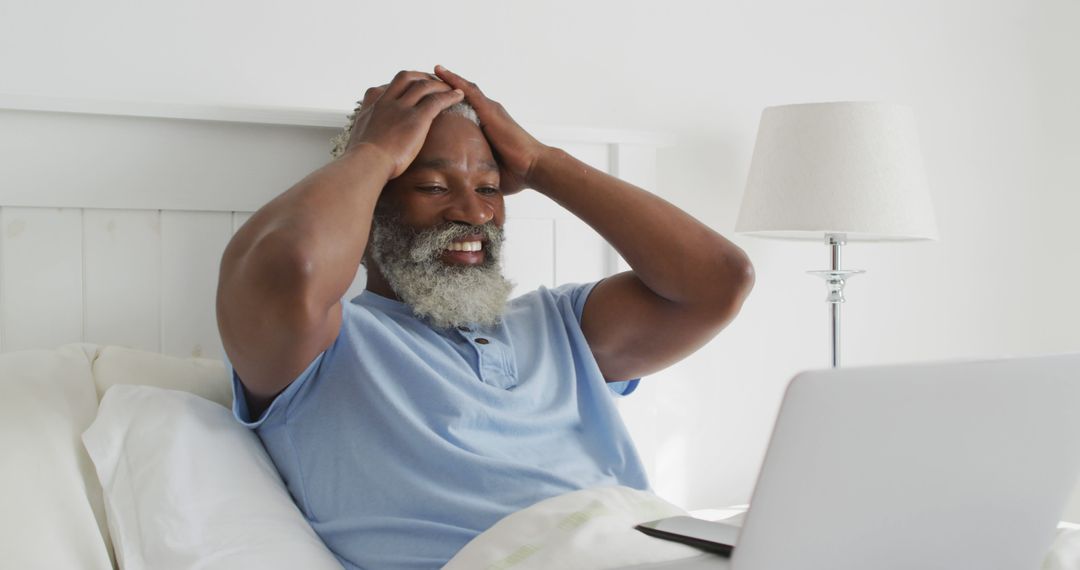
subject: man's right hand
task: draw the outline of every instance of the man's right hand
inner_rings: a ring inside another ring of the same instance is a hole
[[[393,179],[402,174],[414,160],[422,147],[434,118],[445,109],[463,100],[465,94],[460,90],[454,89],[434,75],[416,71],[400,71],[389,84],[370,88],[366,92],[356,116],[345,153],[366,145],[373,147],[385,156],[391,167],[388,179]]]

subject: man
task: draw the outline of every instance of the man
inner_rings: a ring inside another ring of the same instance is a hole
[[[437,568],[477,535],[508,514],[554,495],[592,486],[619,484],[646,489],[645,474],[614,406],[614,395],[630,393],[641,376],[665,368],[703,345],[736,316],[754,281],[751,265],[742,250],[672,205],[537,141],[474,84],[439,66],[433,74],[402,71],[389,84],[367,90],[340,156],[261,208],[237,233],[223,255],[217,302],[219,328],[234,374],[235,414],[259,435],[305,517],[347,568]],[[528,187],[546,195],[592,226],[620,252],[634,270],[591,284],[542,289],[506,303],[510,285],[497,273],[505,197]],[[362,260],[368,271],[367,291],[347,303],[340,302]]]

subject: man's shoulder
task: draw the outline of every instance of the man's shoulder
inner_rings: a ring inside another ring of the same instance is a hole
[[[573,300],[579,296],[585,295],[599,282],[588,282],[584,283],[572,282],[550,287],[541,284],[537,289],[521,294],[510,301],[511,303],[520,302],[526,303],[541,300],[559,300],[566,299]]]
[[[586,283],[567,283],[550,288],[542,285],[536,289],[523,294],[511,300],[508,305],[508,314],[533,314],[537,313],[550,314],[560,314],[580,320],[581,315],[584,304],[590,292],[597,282]]]

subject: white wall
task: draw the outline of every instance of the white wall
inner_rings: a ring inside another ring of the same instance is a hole
[[[876,99],[911,104],[916,111],[942,239],[934,244],[848,245],[845,265],[870,270],[849,283],[845,320],[845,363],[854,364],[1080,350],[1080,239],[1072,228],[1080,205],[1080,33],[1080,4],[1073,0],[916,1],[598,2],[360,2],[340,0],[153,3],[133,0],[0,2],[0,93],[206,103],[349,108],[367,86],[386,82],[398,68],[429,68],[439,62],[473,79],[525,123],[646,129],[674,133],[682,143],[662,151],[655,191],[731,237],[761,108],[767,105],[806,101]],[[732,237],[749,252],[757,267],[757,287],[739,319],[709,346],[668,371],[648,379],[637,396],[657,401],[655,436],[663,446],[658,491],[691,509],[745,501],[748,496],[783,386],[794,371],[827,363],[827,316],[823,284],[802,271],[826,267],[826,249],[814,244],[763,241]]]

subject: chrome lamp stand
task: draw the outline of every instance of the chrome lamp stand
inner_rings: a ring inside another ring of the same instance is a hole
[[[839,367],[840,345],[840,317],[841,303],[845,302],[843,291],[847,277],[866,272],[862,270],[840,270],[840,247],[846,244],[846,234],[826,234],[825,241],[831,251],[831,269],[827,270],[808,271],[808,273],[819,276],[826,280],[828,291],[826,302],[831,303],[832,357],[832,367]]]

